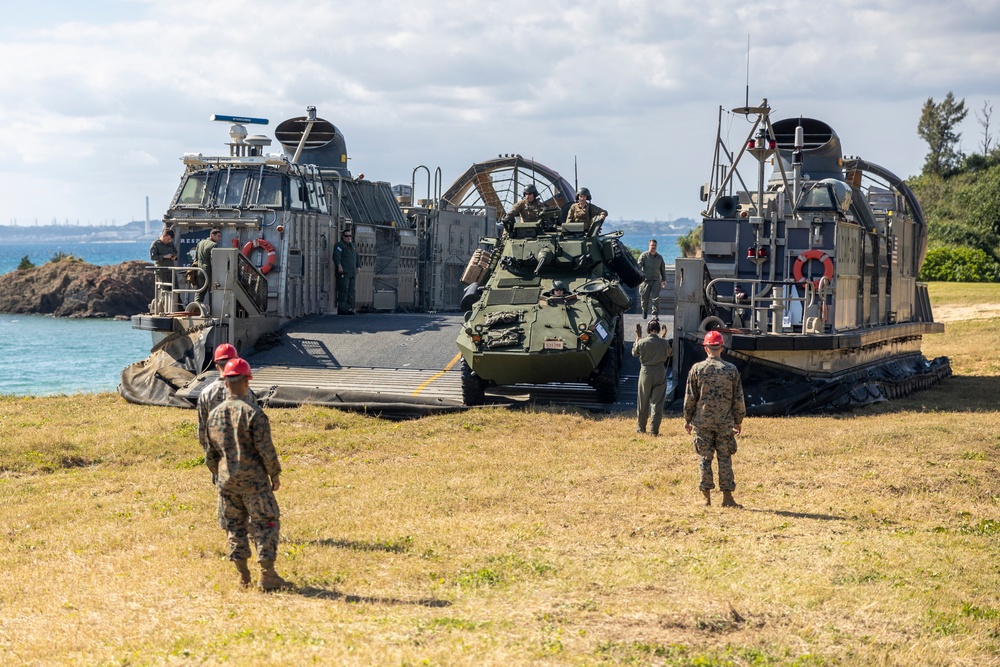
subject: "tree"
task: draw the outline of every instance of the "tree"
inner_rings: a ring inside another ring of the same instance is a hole
[[[982,115],[976,111],[976,118],[983,130],[983,136],[981,146],[983,156],[989,156],[992,142],[990,131],[990,122],[993,110],[992,106],[988,100],[983,102]]]
[[[923,107],[917,130],[918,135],[927,142],[929,149],[923,169],[924,174],[946,175],[955,169],[963,158],[957,147],[961,134],[955,130],[960,122],[964,120],[968,112],[964,100],[956,102],[953,92],[949,91],[941,103],[935,103],[933,98],[928,98]]]
[[[28,255],[24,255],[21,259],[19,264],[17,268],[18,271],[30,269],[36,267],[30,260]]]

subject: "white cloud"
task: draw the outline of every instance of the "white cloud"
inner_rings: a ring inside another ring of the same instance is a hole
[[[5,128],[0,184],[3,218],[129,219],[149,194],[153,209],[162,211],[175,188],[184,151],[222,151],[227,127],[206,122],[211,112],[269,116],[273,126],[313,105],[346,133],[353,168],[379,180],[409,182],[414,165],[441,166],[447,184],[473,162],[512,152],[538,159],[572,179],[575,156],[583,180],[614,217],[661,219],[698,212],[697,186],[707,178],[718,107],[736,107],[744,102],[750,35],[750,103],[767,96],[779,117],[802,114],[821,118],[837,129],[847,149],[907,176],[919,171],[925,149],[914,131],[923,100],[953,91],[975,109],[987,98],[1000,102],[1000,11],[994,1],[950,2],[947,12],[934,0],[844,0],[819,4],[805,0],[719,1],[706,6],[672,0],[609,0],[489,3],[459,0],[423,4],[388,0],[317,3],[311,0],[148,0],[124,3],[105,0],[72,15],[54,12],[46,1],[19,7],[0,29],[0,127]],[[963,128],[967,147],[976,145],[979,132],[972,113]]]

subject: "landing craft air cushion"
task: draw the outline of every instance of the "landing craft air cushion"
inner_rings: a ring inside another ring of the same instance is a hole
[[[701,346],[706,331],[719,330],[726,339],[726,358],[741,370],[749,415],[774,415],[843,409],[909,394],[951,374],[947,357],[929,361],[919,352],[922,335],[944,332],[943,325],[933,321],[926,285],[916,281],[927,246],[927,229],[920,206],[907,184],[886,169],[860,158],[843,158],[839,136],[825,122],[808,118],[793,118],[772,122],[766,98],[759,106],[733,109],[752,122],[747,139],[733,152],[722,142],[722,108],[710,182],[703,188],[702,257],[675,261],[674,370],[680,398],[689,368],[705,356]],[[745,157],[755,167],[750,190],[737,168]],[[765,164],[775,165],[765,182]]]

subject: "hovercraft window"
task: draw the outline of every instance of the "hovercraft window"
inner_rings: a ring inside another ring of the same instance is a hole
[[[199,172],[188,175],[182,187],[177,199],[177,206],[202,206],[206,189],[206,183],[209,175],[208,172]]]
[[[239,208],[243,200],[243,193],[249,176],[249,172],[245,170],[241,170],[227,169],[226,172],[221,173],[217,186],[215,201],[215,205],[219,207],[226,207]]]
[[[306,191],[304,183],[301,178],[295,177],[291,177],[289,190],[290,194],[290,209],[295,210],[306,210],[308,207],[308,195]]]
[[[281,175],[276,173],[264,173],[263,178],[257,196],[256,205],[260,206],[277,207],[282,207],[282,190],[283,180]]]
[[[802,193],[798,207],[799,210],[828,211],[833,211],[837,210],[833,195],[828,185],[817,185]]]

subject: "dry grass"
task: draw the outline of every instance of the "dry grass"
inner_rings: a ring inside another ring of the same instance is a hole
[[[632,419],[566,411],[486,409],[395,423],[313,407],[269,412],[286,470],[279,498],[284,516],[279,570],[299,586],[295,592],[267,595],[241,590],[224,555],[224,536],[214,519],[214,494],[196,442],[193,412],[126,405],[115,394],[0,400],[0,492],[5,538],[0,548],[0,663],[41,665],[280,664],[827,665],[1000,664],[1000,511],[1000,382],[996,319],[949,324],[949,333],[925,340],[927,356],[951,355],[956,376],[911,398],[840,416],[747,420],[735,462],[741,511],[698,506],[697,459],[676,415],[669,416],[658,439],[635,436]]]

